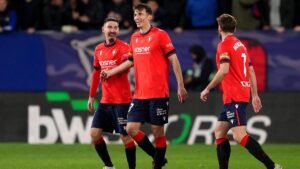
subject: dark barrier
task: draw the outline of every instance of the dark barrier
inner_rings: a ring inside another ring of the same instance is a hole
[[[65,144],[71,144],[76,142],[83,143],[90,143],[89,130],[93,116],[86,111],[87,97],[87,93],[49,92],[46,93],[1,93],[0,98],[0,142],[27,142],[32,144],[43,143],[54,143],[61,142]],[[249,133],[255,137],[261,143],[300,143],[300,137],[298,129],[300,123],[299,104],[300,93],[266,93],[261,95],[263,103],[263,111],[259,114],[254,114],[251,105],[248,106],[248,111],[249,119],[247,127]],[[175,93],[171,97],[169,122],[166,126],[167,137],[169,142],[175,144],[183,143],[192,144],[197,143],[214,144],[213,131],[216,125],[217,119],[217,115],[221,109],[221,98],[219,93],[212,93],[207,104],[200,103],[198,93],[191,93],[187,102],[181,105],[177,102]],[[114,136],[107,136],[108,141],[119,143],[118,137]]]

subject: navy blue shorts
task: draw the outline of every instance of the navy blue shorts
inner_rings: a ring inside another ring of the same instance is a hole
[[[247,125],[247,118],[246,111],[247,103],[243,102],[231,102],[233,103],[226,104],[224,105],[221,113],[218,118],[219,121],[226,121],[230,123],[230,127],[243,126]]]
[[[133,99],[133,100],[130,106],[128,116],[128,122],[142,122],[142,123],[146,122],[155,125],[163,125],[168,122],[169,101],[169,98],[156,98],[152,99]]]
[[[104,132],[108,132],[112,133],[114,132],[119,133],[125,135],[127,135],[126,131],[127,117],[129,106],[131,104],[104,104],[100,103],[98,108],[94,115],[94,117],[92,123],[92,128],[99,128],[103,129]]]

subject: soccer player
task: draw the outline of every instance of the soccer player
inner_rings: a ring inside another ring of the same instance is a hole
[[[178,98],[180,103],[184,102],[187,97],[187,93],[184,87],[181,68],[173,45],[168,34],[164,31],[153,26],[150,23],[153,17],[151,8],[145,4],[139,4],[134,7],[134,20],[139,31],[133,34],[130,41],[130,44],[132,52],[132,57],[121,65],[109,71],[104,71],[102,77],[107,78],[122,71],[126,70],[133,65],[135,70],[135,89],[134,98],[131,104],[128,115],[127,131],[142,149],[154,159],[153,166],[154,169],[159,169],[166,164],[165,156],[167,144],[163,126],[168,122],[169,98],[169,63],[171,63],[175,74],[178,86]],[[140,129],[142,123],[144,122],[151,123],[151,129],[155,139],[155,148],[144,133]]]
[[[205,89],[200,93],[200,98],[203,102],[207,101],[210,90],[217,86],[220,82],[223,90],[223,100],[224,104],[223,109],[219,117],[215,133],[217,148],[217,153],[220,169],[227,169],[230,155],[230,145],[227,136],[229,129],[231,129],[233,134],[233,138],[250,152],[251,154],[265,165],[267,169],[281,169],[282,167],[274,163],[263,150],[257,141],[247,134],[246,129],[246,123],[247,123],[245,110],[250,98],[250,91],[251,89],[252,100],[252,104],[255,112],[258,113],[262,107],[261,101],[258,95],[255,73],[246,49],[245,47],[234,35],[237,23],[235,18],[232,15],[224,14],[217,18],[218,24],[218,30],[222,40],[219,44],[217,50],[216,59],[218,70],[215,76]]]
[[[113,132],[120,133],[120,137],[124,144],[129,169],[135,169],[136,163],[135,150],[136,152],[135,144],[132,138],[127,134],[126,129],[127,115],[131,100],[131,96],[130,85],[128,79],[128,72],[125,71],[109,79],[102,81],[102,97],[98,108],[94,116],[90,133],[97,153],[104,163],[105,167],[102,169],[114,169],[113,164],[108,153],[105,141],[103,139],[102,132]],[[88,109],[90,112],[94,112],[94,97],[101,79],[100,80],[101,71],[111,69],[119,65],[126,60],[130,49],[129,45],[116,38],[119,32],[119,21],[114,18],[110,17],[105,20],[102,28],[105,38],[105,42],[101,43],[95,48],[94,59],[94,69],[92,75],[88,104]]]

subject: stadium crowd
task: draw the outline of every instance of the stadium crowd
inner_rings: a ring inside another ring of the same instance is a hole
[[[15,31],[23,30],[29,33],[39,30],[52,30],[70,32],[75,32],[81,30],[97,30],[103,23],[104,19],[108,16],[113,16],[118,17],[121,21],[120,27],[123,29],[132,29],[136,26],[133,21],[133,17],[132,6],[141,2],[147,3],[154,10],[154,16],[153,25],[166,29],[172,29],[179,34],[185,29],[199,29],[216,28],[216,17],[223,13],[229,13],[236,17],[239,23],[238,27],[241,29],[262,29],[264,30],[273,29],[278,32],[283,32],[287,29],[294,29],[294,31],[300,32],[300,12],[300,1],[298,0],[0,0],[0,32]]]

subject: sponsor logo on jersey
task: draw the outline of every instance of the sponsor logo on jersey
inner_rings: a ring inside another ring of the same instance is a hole
[[[150,52],[150,47],[148,46],[144,47],[139,47],[134,49],[134,52],[137,54],[149,54]]]
[[[118,60],[107,60],[103,61],[100,61],[100,66],[103,68],[112,67],[116,65],[117,61]]]

